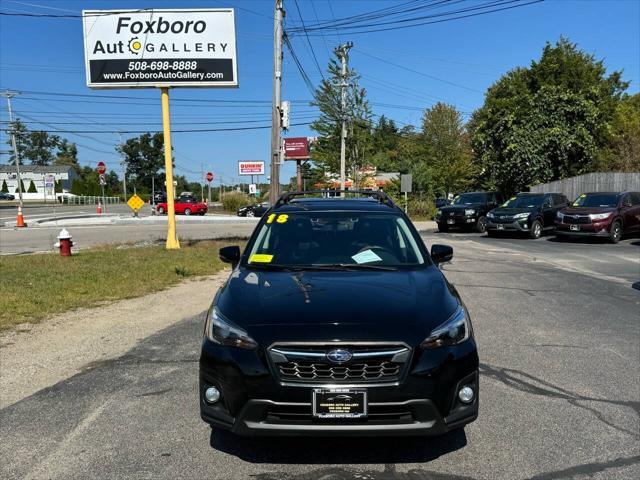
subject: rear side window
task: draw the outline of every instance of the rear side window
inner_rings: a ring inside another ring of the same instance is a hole
[[[640,204],[640,193],[636,192],[633,192],[629,194],[629,196],[631,200],[631,204],[634,206],[639,206]]]

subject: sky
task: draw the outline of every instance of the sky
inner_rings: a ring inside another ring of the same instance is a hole
[[[393,118],[400,125],[419,125],[423,110],[440,100],[456,106],[466,118],[483,103],[484,93],[501,75],[518,66],[526,66],[539,57],[546,42],[555,42],[562,34],[605,63],[608,71],[623,70],[623,78],[631,83],[628,93],[640,92],[640,0],[549,0],[486,15],[404,29],[360,34],[329,31],[308,38],[301,33],[290,38],[294,49],[314,85],[322,78],[315,61],[324,72],[333,49],[342,42],[353,41],[349,64],[361,75],[360,85],[365,88],[374,114]],[[79,14],[84,9],[185,8],[235,7],[239,87],[234,89],[184,88],[171,90],[172,138],[177,173],[199,182],[203,171],[211,171],[226,184],[238,180],[237,165],[238,160],[264,160],[267,164],[270,156],[270,129],[197,133],[177,132],[184,129],[270,126],[273,59],[273,0],[125,0],[0,0],[0,13]],[[12,100],[15,113],[25,121],[40,122],[27,125],[32,129],[101,131],[83,134],[59,133],[78,145],[80,164],[93,166],[100,161],[120,174],[120,158],[114,147],[120,141],[116,131],[161,129],[160,92],[153,89],[91,90],[85,84],[82,26],[80,18],[0,16],[0,88],[22,92]],[[300,26],[300,13],[306,25],[406,3],[406,0],[284,0],[286,14],[285,29]],[[318,111],[307,104],[312,97],[288,52],[285,48],[282,99],[292,101],[292,123],[310,123]],[[293,126],[285,136],[315,136],[307,125]],[[180,103],[180,99],[247,101],[243,104]],[[0,164],[9,162],[6,133],[0,134]],[[295,162],[286,162],[280,175],[283,182],[295,174]],[[0,120],[7,121],[6,100],[0,97]],[[105,95],[127,96],[135,99],[99,98]],[[86,97],[64,97],[58,93],[90,95]],[[488,0],[466,2],[478,5]],[[124,139],[137,135],[122,134]]]

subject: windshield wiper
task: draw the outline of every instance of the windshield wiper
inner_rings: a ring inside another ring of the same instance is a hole
[[[398,270],[396,267],[390,266],[367,264],[356,264],[338,263],[333,264],[311,264],[302,266],[305,269],[330,270],[357,270],[355,269],[370,270],[393,271]]]
[[[265,270],[282,271],[300,271],[304,269],[299,266],[291,265],[276,264],[268,263],[249,263],[246,265],[252,268],[256,268]]]

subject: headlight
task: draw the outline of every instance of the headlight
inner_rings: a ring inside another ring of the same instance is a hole
[[[563,220],[564,214],[559,211],[556,214],[556,218],[561,221]]]
[[[526,212],[518,214],[517,214],[512,218],[517,219],[525,219],[529,217],[530,213]]]
[[[475,214],[476,212],[476,210],[474,209],[466,209],[465,211],[465,215],[470,216]]]
[[[495,216],[492,212],[488,212],[486,216],[488,218],[494,218]]]
[[[424,349],[429,349],[458,344],[468,339],[471,335],[471,327],[467,315],[466,310],[460,306],[449,320],[433,330],[429,336],[419,345]]]
[[[590,214],[589,216],[591,220],[602,220],[607,218],[611,216],[613,212],[607,212],[609,213],[595,214]]]
[[[246,349],[253,349],[257,347],[257,342],[250,337],[246,331],[231,322],[222,315],[216,306],[209,310],[205,326],[205,334],[209,340],[217,344],[231,346]]]

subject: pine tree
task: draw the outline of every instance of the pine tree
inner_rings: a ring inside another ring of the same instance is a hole
[[[0,192],[4,193],[8,193],[9,192],[8,187],[6,181],[7,180],[3,180],[2,187],[1,186]]]
[[[28,191],[28,193],[37,193],[37,189],[35,184],[33,180],[31,180]]]

